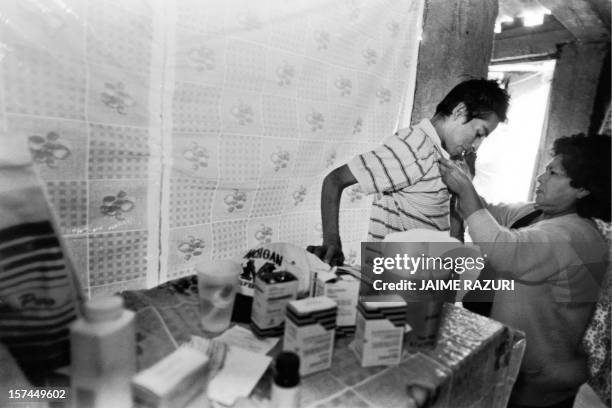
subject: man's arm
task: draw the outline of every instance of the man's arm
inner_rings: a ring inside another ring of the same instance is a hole
[[[323,235],[323,242],[321,246],[308,246],[308,251],[313,253],[331,266],[343,264],[344,258],[339,231],[339,210],[342,192],[347,187],[357,183],[357,180],[347,165],[345,164],[329,173],[325,178],[322,185],[321,202],[322,223]]]

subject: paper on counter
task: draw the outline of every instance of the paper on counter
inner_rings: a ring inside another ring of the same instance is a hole
[[[230,347],[221,371],[209,382],[207,393],[208,397],[213,400],[225,405],[233,405],[239,397],[248,397],[272,360],[271,357],[259,354],[236,347]]]
[[[231,346],[233,346],[260,354],[267,354],[278,342],[279,338],[269,338],[259,339],[249,329],[236,325],[233,327],[214,339],[215,341],[219,341]]]

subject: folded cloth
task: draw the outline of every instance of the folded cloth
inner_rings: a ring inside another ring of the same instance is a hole
[[[69,325],[78,315],[83,298],[74,270],[57,229],[39,178],[31,162],[27,146],[0,134],[0,142],[3,146],[0,152],[0,341],[8,348],[31,381],[35,382],[48,371],[69,363]]]

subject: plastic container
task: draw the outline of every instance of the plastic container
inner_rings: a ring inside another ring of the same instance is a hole
[[[122,408],[133,407],[130,381],[136,370],[136,349],[134,319],[134,312],[123,309],[123,298],[116,296],[93,299],[85,304],[85,316],[74,323],[71,327],[71,390],[72,406],[80,408],[100,408],[105,407]]]
[[[235,298],[239,283],[239,276],[242,271],[241,265],[236,262],[228,260],[220,260],[197,264],[195,268],[198,276],[198,287],[200,306],[200,317],[203,330],[207,337],[213,337],[223,332],[229,327]]]

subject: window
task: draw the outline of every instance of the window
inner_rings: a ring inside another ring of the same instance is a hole
[[[495,132],[485,139],[479,149],[474,184],[481,195],[490,202],[522,202],[530,200],[532,196],[530,189],[536,157],[544,127],[551,81],[554,68],[554,60],[498,65],[491,65],[488,77],[508,81],[508,88],[511,98],[507,122],[499,125]]]

